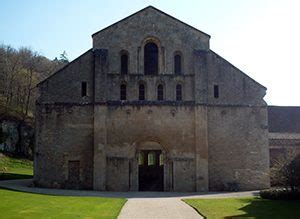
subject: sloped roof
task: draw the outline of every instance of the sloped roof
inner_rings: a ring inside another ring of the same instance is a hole
[[[60,68],[54,72],[52,73],[54,74],[52,74],[43,80],[39,82],[36,86],[37,87],[38,87],[42,84],[47,81],[58,73],[65,69],[69,66],[77,61],[82,57],[86,55],[87,53],[92,52],[92,48],[88,50],[82,54],[78,57],[73,60]]]
[[[137,14],[142,13],[147,10],[152,9],[153,9],[158,12],[176,21],[181,23],[181,24],[185,25],[194,30],[198,31],[198,32],[207,36],[210,38],[210,37],[211,36],[206,33],[180,20],[160,10],[152,6],[148,6],[140,10],[135,13],[124,18],[117,22],[116,22],[101,30],[92,34],[92,37],[97,34],[117,24],[136,15]]]
[[[226,63],[230,65],[237,70],[246,77],[252,81],[256,84],[260,86],[262,88],[266,90],[268,89],[263,85],[258,82],[248,75],[241,70],[230,62],[215,52],[211,50],[210,51],[217,57],[223,59],[223,61],[227,62]]]
[[[300,106],[268,106],[268,118],[269,132],[290,133],[300,133]]]

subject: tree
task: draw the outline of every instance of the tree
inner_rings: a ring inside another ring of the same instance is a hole
[[[52,61],[27,47],[22,47],[18,49],[5,45],[0,45],[0,109],[4,116],[13,117],[17,119],[18,123],[17,127],[19,136],[15,152],[19,154],[23,152],[22,147],[23,137],[20,133],[24,123],[28,120],[33,120],[33,118],[35,107],[35,103],[37,99],[38,93],[36,86],[38,83],[48,77],[60,68],[68,63],[67,53],[64,51],[61,55],[59,60],[57,59]],[[5,134],[0,132],[0,140],[5,139]]]
[[[298,154],[286,167],[283,171],[285,176],[285,180],[286,184],[290,187],[292,191],[299,190],[300,192],[300,154]]]
[[[67,51],[63,51],[62,55],[61,53],[60,56],[60,60],[59,61],[65,64],[68,64],[69,62],[68,56],[66,52]]]

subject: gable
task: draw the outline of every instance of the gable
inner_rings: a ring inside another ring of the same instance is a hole
[[[112,42],[117,43],[123,43],[132,44],[130,41],[141,42],[144,38],[148,36],[152,36],[156,37],[160,39],[167,39],[172,42],[175,41],[189,42],[190,47],[205,50],[209,50],[209,42],[210,36],[207,34],[175,18],[151,6],[149,6],[139,11],[134,14],[127,17],[111,25],[104,29],[97,32],[92,35],[93,39],[93,48],[105,48],[105,45],[111,44]]]
[[[140,14],[142,14],[149,11],[151,13],[157,13],[163,15],[169,19],[171,19],[175,21],[173,22],[177,22],[191,29],[191,31],[193,31],[197,32],[201,35],[204,35],[210,38],[210,35],[184,22],[166,13],[152,6],[149,6],[145,8],[140,10],[135,13],[124,18],[101,30],[96,32],[97,33],[92,34],[92,38],[93,37],[110,28],[113,28],[113,26],[118,25],[122,25],[121,23],[126,21],[127,20],[131,19],[131,18]]]
[[[206,62],[204,56],[203,59],[204,65],[207,70],[208,74],[207,78],[208,88],[208,102],[211,104],[215,104],[220,105],[224,104],[247,105],[260,105],[265,106],[266,104],[263,99],[266,93],[266,88],[244,73],[222,57],[211,50],[207,55]],[[219,97],[217,98],[214,97],[214,86],[218,86],[219,93]]]

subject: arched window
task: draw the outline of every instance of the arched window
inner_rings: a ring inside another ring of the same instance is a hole
[[[121,74],[128,74],[128,54],[124,53],[122,54],[121,55]]]
[[[161,101],[164,99],[164,88],[162,84],[159,84],[157,88],[157,98],[160,102]]]
[[[126,100],[126,85],[125,84],[121,84],[120,89],[120,100]]]
[[[144,48],[144,74],[147,75],[154,75],[158,74],[158,48],[156,44],[152,42],[150,42],[146,44]]]
[[[145,85],[144,84],[140,84],[139,87],[139,100],[145,100]]]
[[[181,61],[182,61],[181,59],[181,55],[177,54],[174,56],[174,68],[175,74],[179,75],[182,74]]]
[[[176,87],[176,101],[181,101],[182,99],[182,87],[179,83]]]

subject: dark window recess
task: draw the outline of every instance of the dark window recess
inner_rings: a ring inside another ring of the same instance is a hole
[[[83,97],[87,96],[87,82],[82,82],[81,85],[81,96]]]
[[[219,98],[219,86],[218,85],[214,85],[214,98]]]
[[[128,74],[128,55],[126,54],[122,54],[121,57],[121,74]]]
[[[123,83],[120,87],[120,100],[126,100],[126,85],[124,84]]]
[[[161,101],[164,99],[164,89],[163,85],[159,84],[161,85],[158,85],[157,90],[157,98],[160,102]]]
[[[176,99],[177,101],[181,101],[182,99],[182,87],[179,83],[176,87]]]
[[[144,48],[144,74],[149,75],[157,75],[158,73],[158,48],[156,44],[151,42],[149,43],[147,43]]]
[[[180,75],[182,73],[181,66],[181,56],[177,54],[177,55],[174,56],[174,66],[175,74]]]
[[[144,84],[140,84],[139,87],[139,100],[145,100],[145,85]]]

